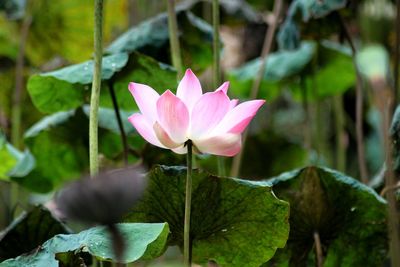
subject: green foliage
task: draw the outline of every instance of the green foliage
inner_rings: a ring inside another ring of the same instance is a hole
[[[65,62],[64,58],[73,63],[81,62],[90,57],[93,51],[93,29],[94,25],[93,14],[93,3],[89,1],[73,0],[61,0],[57,1],[47,0],[36,0],[31,2],[28,9],[28,13],[32,16],[32,23],[30,27],[26,49],[27,58],[32,66],[41,66],[54,58],[61,58],[61,62]],[[104,6],[107,11],[104,14],[106,23],[104,25],[104,38],[105,42],[109,42],[114,36],[117,33],[127,26],[126,11],[126,0],[107,1]]]
[[[167,14],[163,13],[155,17],[147,20],[137,26],[132,28],[123,34],[112,43],[106,50],[108,53],[118,53],[125,52],[130,53],[137,51],[152,57],[161,62],[170,63],[169,52],[170,54],[169,46],[168,23]],[[185,9],[189,7],[183,6],[177,10],[177,15],[178,25],[180,32],[185,38],[180,39],[182,48],[183,60],[185,66],[190,66],[196,72],[204,69],[212,63],[212,29],[210,25],[190,12]]]
[[[139,110],[133,98],[128,89],[129,82],[143,83],[152,87],[161,94],[168,89],[172,89],[173,92],[176,87],[176,71],[174,70],[168,65],[158,62],[152,58],[135,52],[130,55],[130,58],[124,70],[116,76],[113,84],[119,106],[121,109],[130,110]],[[104,107],[112,107],[112,104],[110,94],[108,90],[103,90],[100,99],[100,105]]]
[[[0,180],[9,180],[10,177],[22,177],[28,174],[35,166],[35,159],[28,149],[22,152],[17,149],[5,140],[5,137],[0,133],[0,157],[2,161],[0,168]]]
[[[299,100],[302,99],[304,92],[306,92],[308,101],[344,94],[343,93],[354,86],[356,81],[356,75],[353,61],[348,50],[345,47],[333,42],[326,41],[322,41],[319,46],[317,56],[317,60],[315,60],[309,70],[302,75],[300,81],[295,81],[288,86],[292,89],[294,97]]]
[[[277,34],[277,37],[280,49],[294,49],[300,45],[300,27],[296,21],[297,15],[300,12],[303,22],[308,22],[312,18],[319,18],[323,17],[336,10],[343,8],[346,4],[347,0],[327,0],[323,1],[315,0],[296,0],[291,3],[289,8],[288,13]]]
[[[29,252],[38,247],[47,240],[57,234],[68,233],[64,225],[52,216],[52,215],[48,210],[41,206],[37,206],[28,212],[25,212],[7,227],[2,233],[0,240],[0,262],[10,258],[14,258],[21,254]],[[19,266],[25,266],[24,264]],[[2,266],[1,262],[0,266]]]
[[[9,19],[19,19],[23,17],[24,16],[26,3],[27,0],[4,0],[0,2],[0,11],[4,11]]]
[[[272,266],[315,266],[314,259],[314,232],[319,234],[325,259],[324,267],[339,266],[380,266],[386,257],[387,250],[386,217],[386,202],[370,188],[354,179],[343,174],[326,168],[306,167],[306,168],[285,173],[266,182],[268,185],[272,185],[276,195],[290,203],[291,207],[290,223],[291,227],[289,240],[285,250],[279,252],[271,262]]]
[[[291,76],[299,72],[309,63],[313,56],[315,51],[315,43],[311,42],[303,42],[299,49],[293,50],[284,50],[275,52],[270,54],[265,63],[265,71],[263,75],[263,79],[268,81],[275,82]],[[262,63],[260,58],[258,58],[250,62],[249,62],[242,67],[231,72],[235,76],[239,79],[244,80],[255,79],[260,68]]]
[[[60,112],[46,117],[30,128],[25,134],[25,140],[27,145],[36,159],[37,164],[35,168],[28,176],[14,180],[31,189],[38,192],[47,192],[60,185],[64,182],[79,177],[88,166],[88,162],[87,141],[88,131],[87,127],[82,127],[82,125],[87,125],[87,119],[81,111],[69,111],[65,112]]]
[[[191,235],[193,247],[193,261],[198,262],[204,262],[210,259],[214,260],[221,266],[259,266],[270,259],[274,254],[276,249],[285,245],[289,229],[287,220],[289,209],[287,203],[276,198],[269,187],[261,183],[231,178],[213,176],[207,173],[195,170],[193,174],[193,187],[191,221]],[[157,166],[149,174],[149,183],[147,191],[142,199],[126,219],[128,221],[137,221],[156,222],[167,221],[171,228],[170,245],[183,245],[183,229],[184,203],[186,168],[180,167]],[[257,236],[256,247],[254,241],[251,237]]]
[[[32,76],[28,82],[28,90],[35,105],[40,111],[50,113],[76,108],[83,104],[85,97],[85,89],[89,89],[88,85],[92,82],[93,68],[93,61],[91,60],[86,62],[66,67],[62,69],[55,71]],[[128,58],[128,54],[122,53],[104,57],[102,67],[102,80],[109,80],[114,74],[122,69],[127,64]]]
[[[265,68],[263,76],[263,79],[260,90],[259,97],[265,98],[271,100],[278,96],[283,82],[302,71],[312,59],[316,50],[316,46],[314,42],[310,42],[303,42],[299,48],[294,50],[280,50],[269,55],[265,63]],[[228,77],[232,84],[230,92],[236,97],[247,98],[250,94],[251,88],[257,76],[262,63],[260,58],[257,58],[230,72]]]
[[[89,252],[92,255],[103,260],[116,260],[110,239],[110,235],[106,227],[102,226],[97,226],[81,232],[77,234],[63,235],[56,235],[42,245],[40,250],[34,253],[24,255],[0,263],[0,267],[33,266],[39,266],[58,267],[59,263],[55,257],[58,253],[72,252],[77,253],[81,251]],[[123,258],[124,263],[134,262],[140,259],[148,260],[158,257],[164,251],[169,231],[167,223],[148,224],[140,223],[127,223],[116,225],[125,241],[126,248]]]

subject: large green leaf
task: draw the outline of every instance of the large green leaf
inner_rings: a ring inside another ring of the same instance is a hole
[[[221,24],[226,25],[235,25],[239,23],[261,23],[261,17],[246,1],[238,0],[219,0],[220,12],[220,16]],[[212,11],[212,1],[190,1],[191,6],[190,10],[194,13],[199,17],[204,16],[204,10]]]
[[[270,259],[277,249],[285,245],[289,230],[288,221],[289,208],[287,203],[276,198],[269,187],[257,182],[215,176],[196,170],[193,173],[193,187],[191,221],[191,236],[193,247],[193,261],[198,262],[204,262],[210,259],[214,260],[221,266],[259,266]],[[171,228],[171,234],[170,245],[178,245],[182,247],[183,239],[184,204],[186,168],[182,167],[175,167],[157,166],[149,174],[149,183],[147,191],[142,200],[125,220],[132,221],[139,221],[156,222],[167,221]],[[256,242],[252,237],[257,237]]]
[[[38,109],[43,112],[48,113],[72,109],[78,107],[84,103],[85,97],[85,88],[87,92],[92,81],[93,73],[93,60],[70,66],[51,72],[34,75],[29,79],[27,87],[33,102]],[[125,52],[113,55],[103,57],[102,64],[102,80],[109,80],[115,73],[119,71],[127,64],[128,56]]]
[[[319,45],[317,58],[319,59],[313,64],[317,65],[301,75],[301,81],[295,81],[287,86],[292,90],[294,96],[297,100],[301,100],[304,96],[304,92],[306,92],[308,101],[339,95],[354,87],[356,80],[356,74],[352,57],[351,56],[351,52],[348,47],[341,45],[337,43],[324,40]]]
[[[340,266],[344,267],[357,266],[381,266],[387,254],[386,212],[387,206],[385,200],[378,195],[370,188],[354,179],[343,174],[326,168],[307,167],[303,169],[285,173],[268,181],[267,185],[273,185],[274,192],[279,197],[289,202],[291,206],[291,212],[290,221],[291,229],[288,243],[285,249],[278,254],[271,262],[272,266],[315,266],[314,253],[314,233],[318,233],[322,244],[323,255],[325,259],[324,266],[329,267]]]
[[[120,134],[120,129],[118,125],[116,114],[114,109],[108,108],[100,107],[98,113],[99,111],[98,118],[98,126],[105,129],[109,130],[114,133],[119,134]],[[133,111],[131,111],[119,110],[119,111],[121,118],[124,131],[127,134],[131,134],[136,133],[135,129],[130,123],[127,119],[129,116],[133,114]],[[88,105],[84,105],[83,110],[86,116],[89,118],[90,112],[90,106]]]
[[[161,94],[168,89],[174,91],[177,86],[176,75],[176,71],[171,68],[171,66],[158,62],[152,58],[145,55],[134,52],[130,55],[130,58],[124,70],[115,77],[114,88],[120,108],[127,110],[139,110],[131,94],[128,89],[129,82],[143,83],[152,87]],[[109,108],[113,108],[109,90],[103,90],[100,99],[100,106]],[[122,118],[123,120],[127,120],[127,118]]]
[[[168,18],[165,12],[153,18],[151,18],[132,28],[123,34],[112,43],[106,50],[108,53],[119,53],[124,52],[131,53],[135,51],[145,54],[154,58],[161,62],[170,63],[170,56],[168,26]],[[185,37],[181,38],[181,42],[184,65],[190,66],[195,72],[205,68],[212,63],[212,51],[211,47],[212,37],[212,29],[210,25],[186,10],[191,5],[187,5],[177,8],[177,17],[180,35]]]
[[[88,229],[77,234],[63,235],[58,235],[45,242],[37,252],[20,256],[0,263],[1,267],[27,266],[38,267],[42,266],[53,267],[58,267],[59,263],[55,257],[58,254],[72,251],[75,252],[85,251],[100,259],[107,260],[116,260],[114,254],[108,231],[106,227],[101,226]],[[136,223],[117,224],[117,226],[125,242],[126,248],[124,252],[123,261],[125,263],[133,262],[142,259],[147,260],[155,258],[161,255],[164,250],[168,236],[169,230],[168,224],[164,223],[151,224]]]
[[[23,178],[13,179],[34,191],[43,192],[47,192],[67,181],[80,176],[88,167],[88,150],[87,145],[88,127],[81,127],[89,124],[86,117],[80,110],[74,111],[60,112],[46,117],[30,128],[25,134],[25,138],[26,144],[36,159],[36,166],[30,174]]]
[[[0,262],[10,258],[14,258],[21,254],[29,252],[33,249],[38,247],[44,242],[57,234],[67,233],[67,230],[63,224],[53,217],[49,211],[42,207],[39,206],[34,208],[30,212],[25,212],[20,216],[10,225],[0,233]]]
[[[288,13],[285,20],[282,24],[277,35],[278,42],[281,49],[292,49],[296,48],[299,44],[300,36],[300,31],[299,26],[296,22],[297,13],[301,13],[301,15],[303,22],[308,22],[312,18],[319,18],[323,17],[327,15],[333,11],[343,8],[346,4],[348,0],[327,0],[323,1],[315,0],[296,0],[291,3],[289,8]]]
[[[278,81],[298,73],[309,63],[313,56],[315,51],[315,43],[306,41],[301,44],[300,49],[292,50],[284,50],[275,52],[270,54],[265,62],[265,70],[263,76],[264,80],[273,82]],[[231,72],[237,79],[244,80],[254,80],[258,73],[262,63],[260,58],[258,58]]]

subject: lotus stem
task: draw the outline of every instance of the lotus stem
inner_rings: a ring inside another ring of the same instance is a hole
[[[181,55],[180,45],[179,41],[178,32],[177,20],[175,10],[175,0],[167,0],[168,18],[169,37],[170,41],[171,53],[172,61],[173,65],[177,71],[177,79],[179,80],[182,76],[183,75],[182,71],[183,67]]]
[[[191,266],[191,250],[190,231],[190,227],[191,205],[192,183],[192,141],[188,140],[186,143],[187,149],[187,173],[186,186],[185,203],[185,207],[184,230],[184,266]]]
[[[220,26],[220,19],[219,0],[213,0],[212,5],[213,27],[213,88],[217,88],[221,83],[221,77],[220,56],[220,36],[219,32]],[[218,176],[225,176],[226,174],[225,163],[225,159],[220,156],[217,157],[218,165]]]
[[[125,166],[129,165],[128,164],[129,147],[128,146],[126,134],[123,125],[121,117],[118,103],[114,88],[114,85],[112,80],[110,80],[109,84],[109,88],[112,101],[119,129],[120,130],[121,140],[123,147],[123,158]]]
[[[364,144],[363,125],[362,127],[363,121],[363,95],[362,80],[357,65],[355,61],[356,49],[352,39],[349,31],[342,17],[338,11],[337,14],[346,39],[348,41],[352,51],[352,55],[353,63],[356,73],[356,79],[357,77],[356,84],[356,132],[357,150],[358,162],[360,173],[360,180],[367,185],[368,181],[368,173],[364,156],[365,154]]]
[[[101,85],[101,77],[102,55],[102,39],[103,17],[103,0],[95,0],[94,18],[95,22],[94,33],[94,68],[92,85],[91,94],[90,106],[89,129],[89,150],[90,170],[90,174],[93,178],[99,171],[98,151],[98,117],[99,101]]]

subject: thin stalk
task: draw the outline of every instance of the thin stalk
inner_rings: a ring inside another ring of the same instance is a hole
[[[94,27],[94,68],[92,85],[91,94],[90,109],[89,128],[89,149],[90,171],[90,175],[94,176],[98,173],[99,169],[98,152],[98,117],[99,101],[101,85],[101,77],[102,55],[102,42],[103,20],[103,0],[95,0],[94,13],[95,26]]]
[[[360,173],[360,178],[363,183],[368,184],[368,173],[364,156],[365,154],[364,144],[363,123],[363,95],[362,80],[357,65],[355,61],[355,57],[357,52],[349,31],[340,13],[337,13],[339,18],[340,23],[344,34],[351,48],[352,52],[352,56],[354,68],[355,68],[357,81],[356,82],[356,132],[357,150],[358,162]]]
[[[126,134],[123,125],[121,118],[121,117],[118,104],[117,99],[114,88],[113,81],[110,80],[109,84],[109,88],[113,106],[117,120],[118,126],[120,131],[121,139],[123,146],[123,157],[125,166],[129,165],[128,164],[129,147],[128,146]]]
[[[387,168],[385,175],[385,187],[390,188],[396,186],[395,175],[393,167],[392,146],[393,142],[390,136],[389,131],[391,119],[391,114],[393,102],[390,93],[386,93],[381,91],[376,93],[376,98],[380,99],[380,108],[382,119],[382,123],[381,125],[384,142],[385,161]],[[396,195],[394,190],[390,190],[386,192],[386,198],[388,202],[388,227],[389,249],[391,262],[391,266],[400,266],[400,236],[399,221],[400,217],[397,208],[397,204]],[[383,91],[390,92],[389,88]]]
[[[315,247],[316,263],[316,267],[322,267],[323,265],[323,256],[322,247],[319,234],[316,230],[313,234],[314,243]]]
[[[184,230],[184,266],[191,266],[191,253],[190,230],[190,220],[191,212],[192,178],[192,141],[188,140],[186,143],[187,149],[187,173],[186,186],[185,203],[185,207]]]
[[[394,92],[396,103],[399,103],[400,101],[399,82],[399,71],[400,51],[400,4],[400,0],[397,0],[396,3],[397,10],[396,21],[396,39],[395,44],[394,65]]]
[[[304,132],[304,146],[306,149],[310,154],[311,156],[312,147],[311,143],[312,139],[312,131],[311,108],[308,102],[308,94],[307,89],[305,85],[304,79],[301,78],[300,87],[301,85],[302,97],[302,101],[303,109],[305,113],[304,120],[305,127]]]
[[[13,97],[12,113],[11,132],[11,142],[15,147],[20,148],[21,146],[21,101],[23,93],[24,85],[24,77],[25,55],[25,51],[26,43],[32,21],[32,15],[27,15],[24,19],[21,28],[20,43],[16,62],[15,79],[15,89]]]
[[[275,2],[273,11],[274,19],[273,23],[270,25],[266,33],[260,60],[261,64],[251,89],[250,98],[253,99],[257,97],[261,84],[265,70],[266,66],[267,59],[271,51],[273,43],[275,32],[279,22],[283,1],[281,0],[276,0]],[[239,174],[241,165],[242,158],[242,154],[244,150],[246,141],[248,135],[246,130],[242,138],[242,149],[238,154],[233,160],[231,171],[231,176],[236,178]]]
[[[345,137],[346,139],[345,132],[345,122],[343,106],[342,100],[342,96],[338,96],[334,96],[333,99],[333,104],[335,121],[336,139],[336,169],[340,171],[345,172],[346,168],[346,142]]]
[[[219,0],[213,0],[212,5],[213,28],[213,87],[216,88],[221,84],[221,78],[220,57],[220,33],[219,35],[220,21]],[[217,158],[218,164],[218,172],[219,176],[226,176],[225,159],[219,155]]]
[[[25,56],[25,49],[30,27],[32,23],[32,16],[28,14],[24,19],[22,23],[20,36],[20,40],[18,53],[16,61],[15,78],[15,89],[13,97],[13,103],[11,113],[12,120],[11,123],[11,141],[14,146],[21,149],[21,119],[22,109],[21,100],[23,96],[24,90],[24,78]],[[15,212],[18,206],[19,196],[20,192],[18,183],[11,183],[10,188],[10,212],[11,210],[10,218],[14,218]]]
[[[183,73],[182,74],[183,67],[181,55],[180,45],[178,35],[178,31],[177,20],[175,10],[175,0],[167,0],[168,18],[169,37],[170,41],[171,53],[172,61],[173,65],[177,71],[177,78],[178,80],[182,77]]]

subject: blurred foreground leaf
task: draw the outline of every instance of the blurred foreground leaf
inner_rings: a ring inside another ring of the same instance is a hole
[[[343,174],[326,168],[308,167],[303,169],[285,173],[266,182],[269,185],[273,185],[274,192],[279,197],[289,202],[291,206],[290,222],[291,228],[288,244],[284,250],[279,251],[271,262],[272,266],[315,266],[313,233],[318,233],[320,237],[323,253],[325,259],[324,266],[329,267],[340,266],[344,267],[359,266],[381,266],[387,254],[386,212],[387,208],[385,200],[378,195],[370,188],[354,179]]]
[[[37,266],[58,267],[59,263],[55,258],[57,254],[72,251],[76,253],[82,251],[88,252],[92,255],[103,260],[115,260],[112,245],[107,228],[103,226],[99,226],[88,229],[77,234],[63,235],[57,235],[46,242],[36,251],[30,254],[22,255],[16,258],[0,263],[1,267]],[[123,259],[124,263],[134,262],[140,259],[147,260],[153,259],[159,256],[164,252],[169,230],[168,224],[164,223],[151,224],[137,223],[116,224],[125,240],[126,247]]]
[[[270,187],[256,182],[230,178],[213,176],[207,173],[199,171],[194,171],[193,176],[192,216],[191,223],[191,236],[193,244],[193,261],[198,262],[205,262],[210,259],[214,260],[221,266],[259,266],[270,259],[274,254],[277,248],[281,248],[285,245],[289,230],[288,219],[289,208],[287,203],[276,198],[272,192]],[[130,221],[139,221],[156,222],[167,221],[171,228],[170,245],[183,245],[183,232],[184,204],[186,168],[182,167],[175,167],[157,166],[149,174],[149,183],[147,191],[142,199],[126,219]],[[258,240],[253,239],[256,235]]]
[[[13,223],[0,233],[0,262],[10,258],[14,258],[21,254],[29,252],[34,249],[39,247],[44,242],[57,234],[67,233],[67,231],[63,224],[53,217],[51,213],[45,208],[39,206],[34,208],[29,212],[24,213],[16,219]],[[22,264],[19,266],[28,266]],[[0,266],[3,266],[1,262]]]

